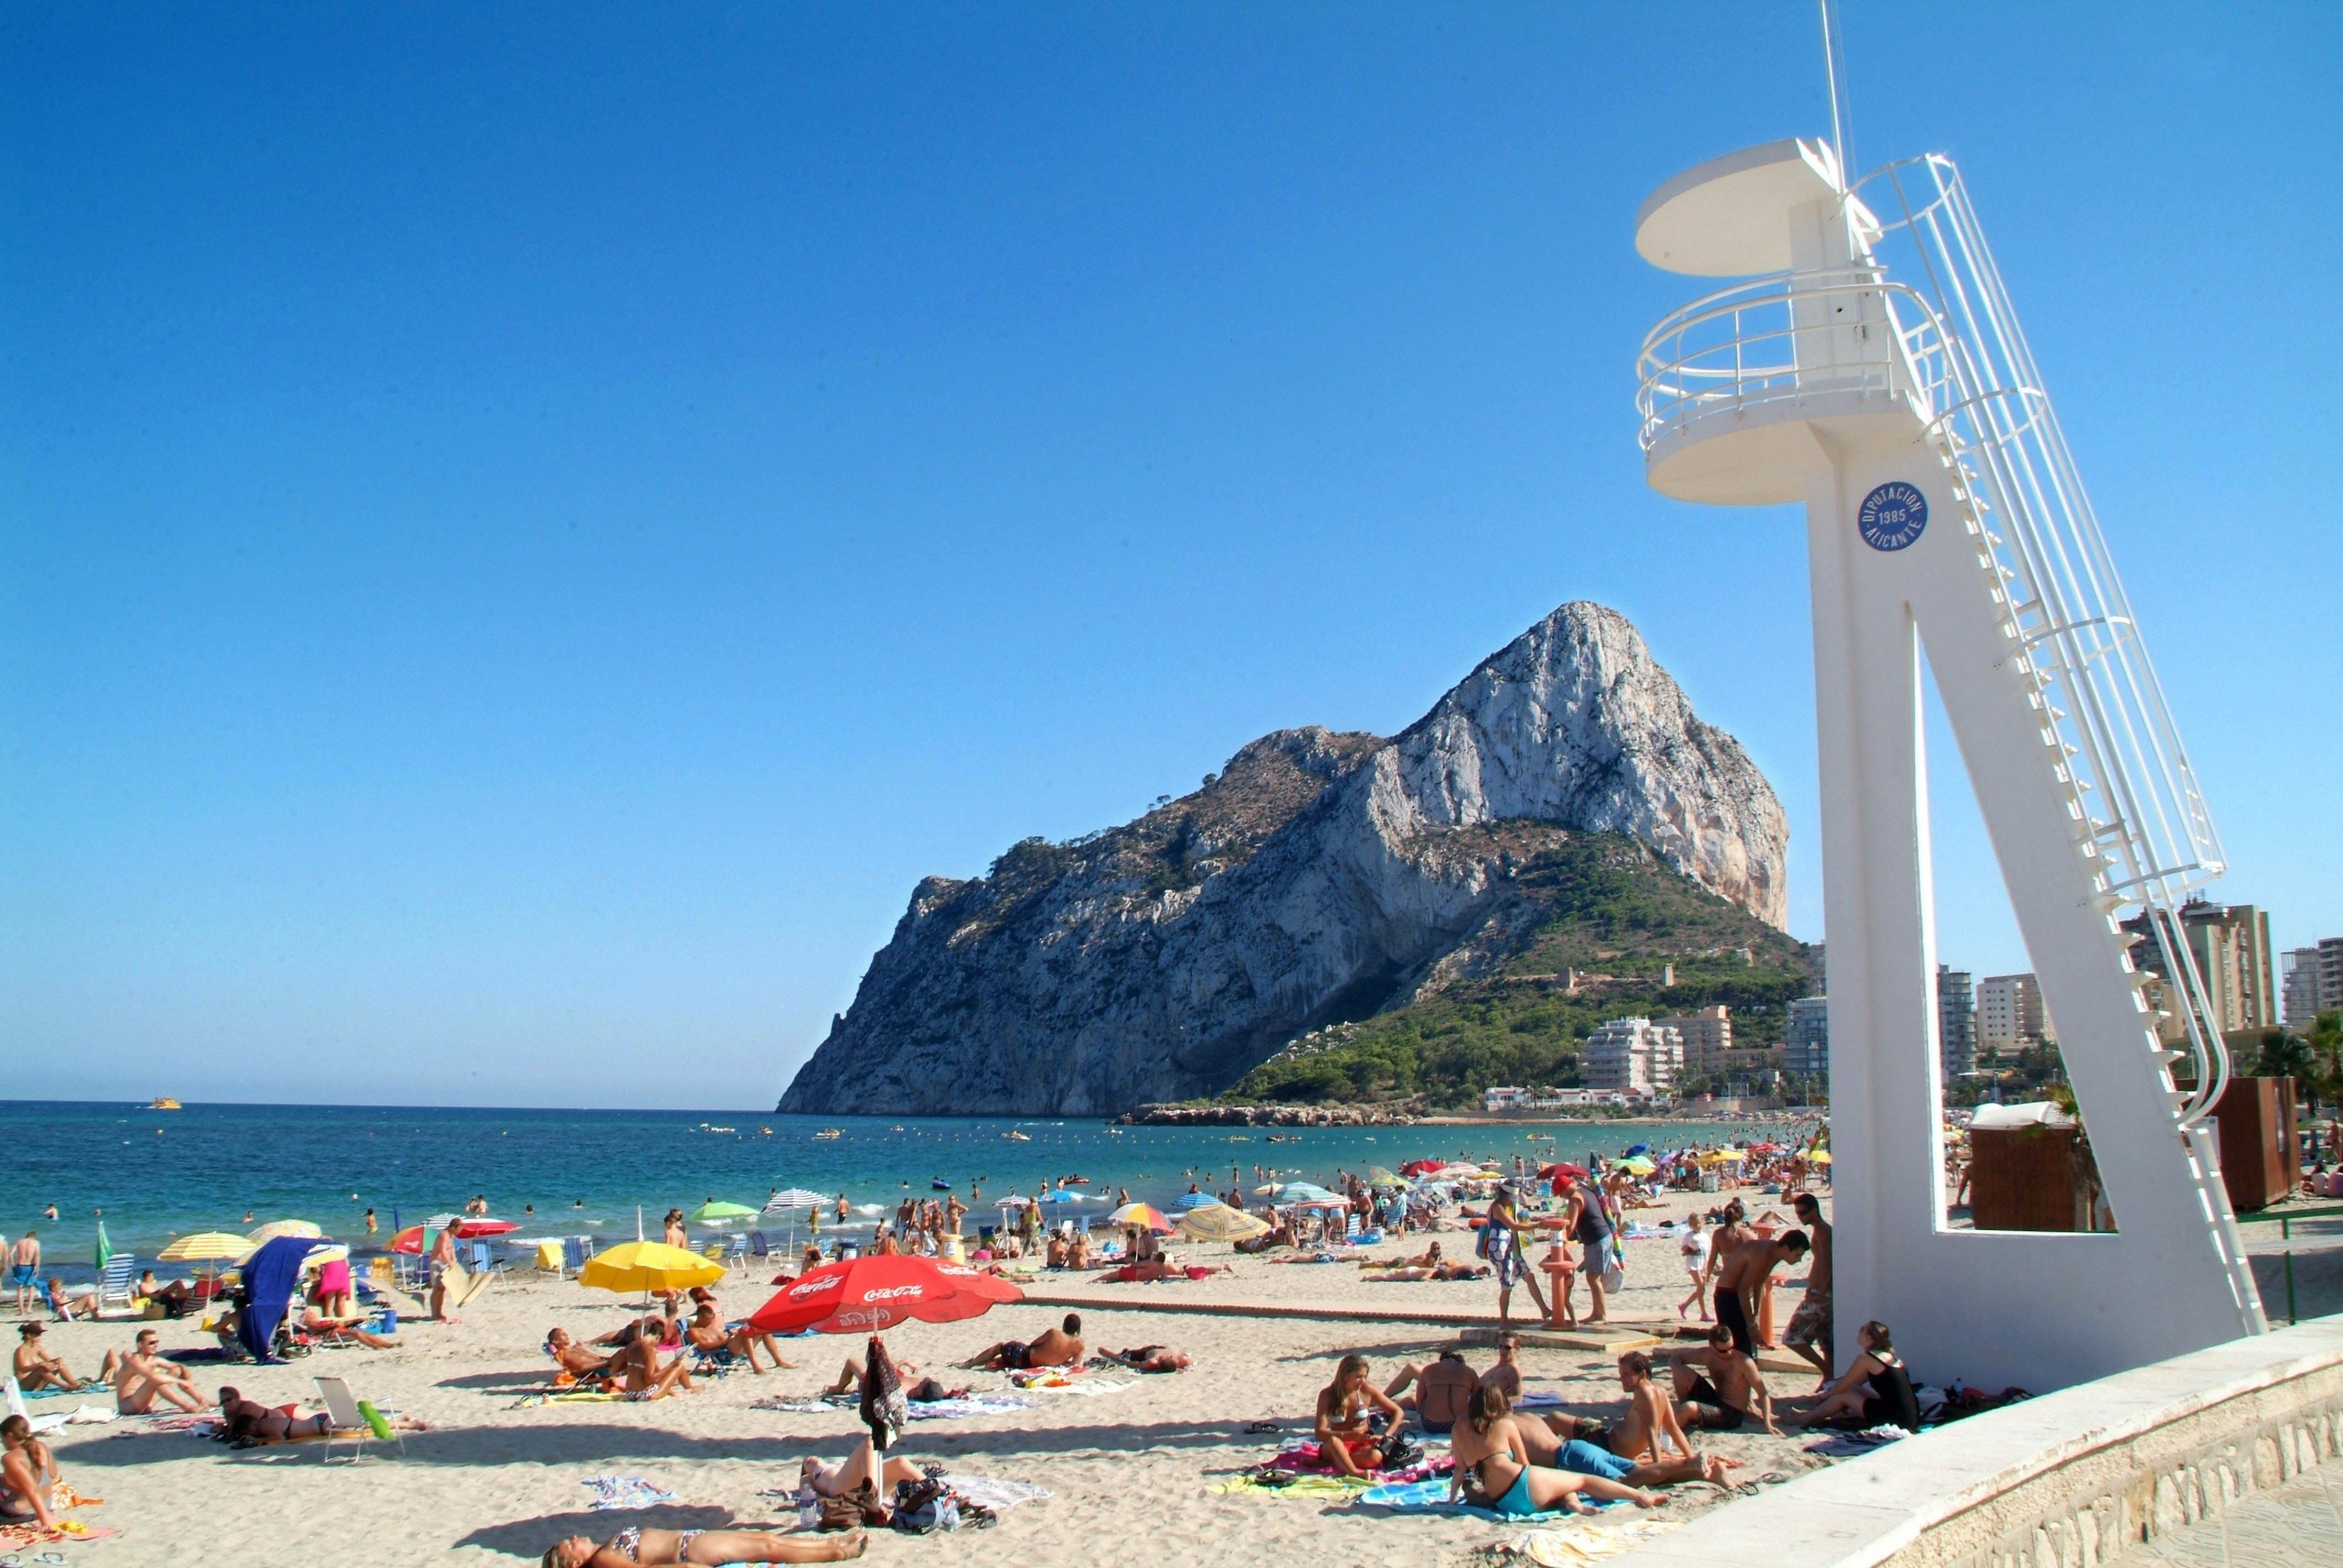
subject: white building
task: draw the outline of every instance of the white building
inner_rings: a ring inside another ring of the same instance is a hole
[[[2282,955],[2282,1010],[2285,1025],[2292,1029],[2307,1029],[2314,1023],[2320,1008],[2319,980],[2319,951],[2316,947],[2293,950]]]
[[[1688,1014],[1666,1017],[1656,1020],[1659,1027],[1676,1030],[1683,1040],[1684,1066],[1694,1072],[1713,1072],[1724,1067],[1725,1053],[1733,1050],[1733,1031],[1727,1006],[1717,1004]]]
[[[1605,1091],[1665,1091],[1682,1076],[1685,1056],[1680,1030],[1642,1017],[1614,1020],[1596,1028],[1587,1039],[1582,1063],[1588,1087]]]
[[[2026,973],[1987,977],[1977,983],[1976,997],[1977,1042],[1981,1051],[2006,1055],[2056,1036],[2035,975]]]
[[[1526,1087],[1513,1086],[1493,1086],[1485,1088],[1483,1092],[1484,1112],[1489,1113],[1524,1108],[1531,1101],[1531,1092]]]

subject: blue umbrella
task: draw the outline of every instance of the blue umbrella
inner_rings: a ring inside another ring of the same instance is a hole
[[[1200,1191],[1185,1193],[1177,1201],[1175,1205],[1185,1212],[1210,1206],[1222,1205],[1222,1201],[1211,1194]]]

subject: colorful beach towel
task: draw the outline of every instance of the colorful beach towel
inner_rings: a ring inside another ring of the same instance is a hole
[[[216,1418],[193,1414],[172,1414],[130,1419],[119,1423],[121,1429],[111,1434],[117,1437],[132,1437],[159,1434],[186,1434],[209,1438],[216,1435],[219,1424]]]
[[[1498,1543],[1499,1550],[1523,1556],[1543,1568],[1574,1568],[1625,1552],[1685,1523],[1684,1519],[1658,1519],[1644,1517],[1602,1523],[1580,1518],[1563,1525],[1532,1530]]]
[[[594,1511],[647,1508],[677,1503],[678,1496],[638,1475],[608,1475],[588,1478],[582,1483],[594,1492],[595,1497],[589,1506]]]
[[[1501,1515],[1494,1511],[1450,1499],[1450,1483],[1445,1478],[1401,1483],[1378,1484],[1359,1494],[1355,1500],[1359,1506],[1384,1508],[1399,1512],[1463,1514],[1506,1523],[1541,1523],[1574,1517],[1567,1510],[1550,1510],[1525,1515]]]
[[[906,1402],[910,1418],[913,1422],[974,1418],[1031,1409],[1033,1402],[1001,1393],[979,1393],[958,1399]],[[852,1395],[802,1398],[770,1396],[752,1402],[750,1409],[788,1413],[826,1413],[840,1409],[854,1409],[858,1402]]]

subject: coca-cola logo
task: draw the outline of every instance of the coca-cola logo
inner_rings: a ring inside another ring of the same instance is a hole
[[[842,1283],[841,1276],[832,1275],[828,1277],[804,1281],[792,1287],[789,1293],[795,1300],[803,1300],[824,1292],[836,1289]]]
[[[861,1299],[865,1303],[902,1299],[909,1297],[916,1298],[923,1294],[923,1287],[918,1284],[907,1284],[900,1286],[872,1290],[864,1292]]]

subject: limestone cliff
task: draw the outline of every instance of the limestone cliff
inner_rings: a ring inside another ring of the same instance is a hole
[[[1779,929],[1785,922],[1786,823],[1771,789],[1732,737],[1702,722],[1624,617],[1582,601],[1564,606],[1484,662],[1396,739],[1311,729],[1280,731],[1248,744],[1202,789],[1122,827],[1068,843],[1021,842],[979,879],[926,879],[845,1013],[781,1098],[781,1112],[1105,1114],[1222,1090],[1300,1033],[1403,1001],[1533,922],[1509,888],[1525,840],[1498,825],[1634,837],[1675,869]]]

